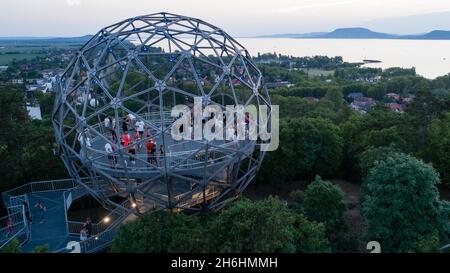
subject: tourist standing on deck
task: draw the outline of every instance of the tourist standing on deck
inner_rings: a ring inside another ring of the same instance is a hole
[[[164,158],[164,152],[165,154],[164,146],[161,144],[159,148],[160,157],[158,158],[160,158],[160,162],[162,162]]]
[[[106,116],[104,120],[104,126],[107,131],[111,129],[111,120],[109,116]]]
[[[86,220],[86,221],[83,226],[84,229],[86,229],[87,237],[90,237],[92,234],[92,222],[90,217],[89,216]]]
[[[6,233],[7,231],[6,236],[8,238],[13,235],[14,232],[13,223],[11,219],[8,219],[7,222]]]
[[[143,120],[139,119],[135,124],[136,129],[141,139],[143,138],[143,136],[145,128],[145,122],[144,124]]]
[[[137,150],[140,151],[142,144],[141,146],[140,140],[141,142],[141,137],[137,130],[135,130],[133,138],[134,142],[134,144],[135,142],[137,146]]]
[[[123,131],[124,133],[128,131],[128,119],[126,115],[124,118],[123,116],[122,125]]]
[[[44,223],[45,219],[45,215],[46,209],[45,205],[41,202],[38,202],[35,206],[37,209],[38,207],[40,218],[40,224]]]
[[[157,165],[157,161],[156,148],[157,150],[156,145],[156,140],[154,139],[152,140],[153,146],[152,144],[151,154],[152,162],[156,165]]]
[[[81,131],[78,136],[78,141],[79,141],[81,146],[84,146],[85,143],[87,147],[91,147],[91,144],[90,139],[88,135],[88,131],[87,127],[84,131],[84,135]]]
[[[80,241],[82,242],[86,240],[87,240],[88,236],[87,231],[85,227],[83,227],[80,231]]]
[[[109,143],[106,143],[104,147],[108,157],[108,160],[111,165],[111,167],[116,167],[117,165],[117,159],[114,154],[114,150],[113,146]]]
[[[124,132],[123,136],[122,137],[122,144],[125,148],[129,146],[131,143],[131,136],[127,133],[129,132]]]
[[[133,143],[132,142],[128,151],[130,155],[129,159],[131,163],[133,168],[136,166],[136,157],[135,159],[136,153],[137,144]]]
[[[129,113],[128,115],[127,113],[127,118],[129,122],[128,124],[130,127],[130,125],[134,124],[134,122],[136,118],[133,114]]]
[[[154,163],[153,162],[152,156],[153,157],[155,156],[153,155],[152,155],[152,151],[154,146],[153,142],[150,138],[150,140],[148,140],[146,144],[147,156],[147,162],[150,164]]]
[[[29,224],[32,224],[32,218],[31,218],[29,206],[27,202],[25,200],[23,203],[25,214],[25,216]]]

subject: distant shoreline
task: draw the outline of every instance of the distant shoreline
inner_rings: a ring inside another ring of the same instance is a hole
[[[309,37],[292,37],[262,36],[254,36],[252,37],[237,37],[237,39],[290,39],[297,40],[295,39],[304,40],[396,40],[417,41],[450,41],[450,37],[448,38],[434,39],[430,38],[426,39],[412,38],[358,38],[354,37],[350,38],[325,38],[319,37],[321,38]]]
[[[383,62],[379,60],[364,59],[366,60],[363,60],[364,64],[379,63]]]
[[[365,28],[340,28],[330,32],[320,32],[310,33],[294,34],[296,33],[278,34],[262,35],[258,36],[248,37],[246,38],[282,38],[305,39],[386,39],[409,40],[450,40],[450,31],[444,30],[434,30],[430,32],[424,34],[402,35],[385,33],[375,32],[369,29]]]

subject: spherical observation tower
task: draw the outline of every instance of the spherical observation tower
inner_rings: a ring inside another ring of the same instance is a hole
[[[201,20],[167,13],[158,13],[128,19],[105,28],[96,34],[78,51],[60,79],[52,119],[59,148],[58,152],[72,176],[96,198],[105,205],[123,206],[134,211],[142,212],[154,209],[191,210],[209,209],[216,210],[237,197],[255,176],[265,154],[259,148],[262,143],[259,139],[228,137],[214,139],[196,138],[173,139],[172,131],[177,118],[172,112],[173,106],[182,105],[192,109],[199,100],[203,110],[208,106],[218,106],[223,112],[222,116],[215,114],[193,114],[189,124],[194,124],[194,116],[200,116],[202,126],[211,119],[224,121],[224,132],[236,127],[237,121],[225,118],[230,105],[266,105],[270,116],[271,108],[270,99],[264,86],[262,76],[246,49],[222,30]],[[189,137],[194,134],[192,128],[183,125],[177,128]],[[248,129],[249,122],[246,117],[244,127]],[[214,127],[213,132],[219,132],[218,127]]]

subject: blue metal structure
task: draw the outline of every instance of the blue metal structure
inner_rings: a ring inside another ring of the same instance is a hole
[[[89,253],[101,251],[110,245],[120,226],[126,218],[130,216],[129,210],[118,208],[111,210],[107,216],[108,222],[100,221],[92,225],[92,235],[87,241],[79,242],[79,239],[79,233],[84,223],[70,220],[68,218],[68,212],[72,203],[80,198],[90,194],[73,179],[64,179],[60,180],[55,180],[31,182],[3,193],[2,197],[5,207],[8,207],[8,215],[0,219],[0,250],[14,239],[18,240],[24,252],[33,252],[36,246],[48,245],[50,251],[62,253],[73,252],[72,248],[66,246],[70,242],[78,242],[82,253]],[[39,224],[39,210],[33,206],[38,202],[43,202],[46,207],[45,221]],[[32,224],[27,221],[24,205],[24,201],[27,205],[29,210],[29,215],[33,220]],[[12,223],[12,232],[8,234],[8,228],[5,221]],[[127,200],[121,204],[125,207],[131,207]],[[89,179],[83,178],[83,183],[90,185]]]
[[[133,219],[141,213],[167,209],[174,211],[189,210],[217,210],[240,195],[254,177],[261,163],[265,153],[257,148],[266,142],[251,139],[239,140],[228,138],[214,140],[200,139],[174,140],[170,131],[177,119],[171,115],[171,109],[177,105],[192,106],[197,99],[201,100],[202,107],[215,106],[226,113],[229,105],[256,106],[265,105],[269,111],[269,124],[271,108],[269,95],[264,87],[262,75],[243,46],[222,30],[199,19],[166,13],[158,13],[128,19],[100,30],[80,49],[60,79],[52,119],[58,146],[58,153],[73,179],[32,182],[3,193],[4,206],[8,208],[8,215],[0,220],[0,249],[17,238],[25,252],[32,252],[36,246],[47,244],[52,252],[71,252],[70,243],[75,242],[81,252],[98,252],[110,245],[120,226],[127,219]],[[108,222],[93,223],[92,237],[79,243],[79,233],[84,223],[71,221],[67,215],[72,202],[86,195],[94,197],[109,211]],[[46,222],[30,224],[27,220],[27,210],[31,217],[39,214],[34,204],[42,201],[47,206]],[[220,120],[227,121],[226,126],[230,126],[228,117],[214,116]],[[133,130],[136,121],[142,122],[140,130]],[[125,144],[126,133],[131,140]]]
[[[79,50],[61,78],[53,115],[53,123],[61,157],[73,178],[106,207],[118,207],[117,197],[129,199],[138,214],[156,208],[179,210],[217,210],[240,195],[254,177],[264,157],[264,152],[258,151],[258,140],[187,140],[175,141],[172,137],[170,131],[176,119],[171,116],[171,109],[178,104],[193,106],[196,98],[201,98],[202,106],[217,106],[225,112],[228,105],[258,106],[264,105],[271,111],[270,98],[264,86],[262,76],[246,49],[222,30],[198,19],[167,13],[158,13],[128,19],[103,29]],[[139,134],[133,130],[135,120],[144,122],[145,131]],[[156,147],[156,152],[149,152],[145,146],[151,141]],[[90,177],[91,187],[82,182],[80,177]],[[124,139],[130,135],[133,143],[125,143]]]

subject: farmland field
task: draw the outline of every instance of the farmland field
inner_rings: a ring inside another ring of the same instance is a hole
[[[58,44],[54,45],[48,44],[30,45],[24,44],[16,45],[9,43],[2,43],[0,40],[0,65],[6,65],[10,64],[13,60],[17,60],[17,61],[26,59],[29,60],[33,59],[33,58],[46,56],[48,52],[52,50],[67,49],[76,48],[80,46],[79,44],[69,44],[71,43],[64,44]]]
[[[303,68],[299,70],[301,70],[307,73],[309,77],[322,76],[332,76],[334,74],[334,70],[330,70],[316,69],[312,68],[306,69]]]
[[[25,53],[9,54],[0,54],[0,65],[6,65],[10,64],[13,60],[26,60],[24,59],[30,60],[37,57],[44,56],[46,55],[43,53],[29,53],[23,52]]]

